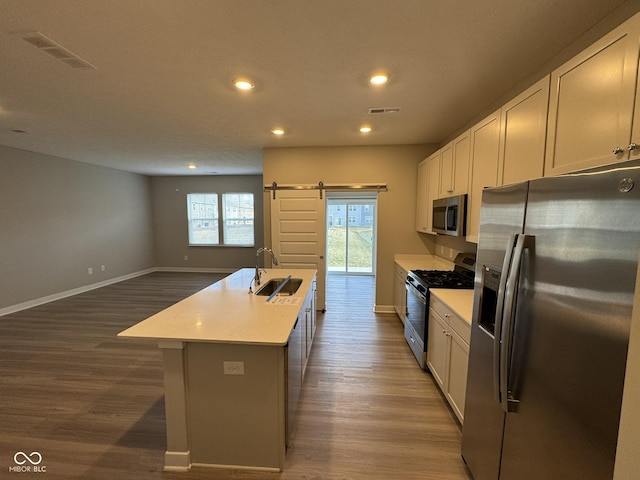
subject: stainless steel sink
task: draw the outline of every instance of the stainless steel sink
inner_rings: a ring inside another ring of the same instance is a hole
[[[272,278],[265,283],[256,291],[256,295],[265,296],[269,296],[275,292],[282,283],[286,282],[278,292],[276,295],[281,296],[289,296],[295,294],[299,288],[303,280],[299,278],[288,278],[288,282],[286,278]]]

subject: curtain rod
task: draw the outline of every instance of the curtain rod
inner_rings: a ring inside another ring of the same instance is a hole
[[[323,190],[356,190],[387,191],[387,184],[325,184],[321,181],[316,185],[278,185],[275,181],[270,185],[264,185],[264,192],[273,191],[273,199],[276,199],[276,190],[320,190],[320,199],[323,199]]]

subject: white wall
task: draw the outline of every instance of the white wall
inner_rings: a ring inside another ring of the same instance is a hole
[[[150,181],[148,177],[46,155],[0,146],[0,309],[87,285],[138,272],[153,267],[154,257],[151,211]],[[93,275],[88,274],[88,267],[93,268]]]

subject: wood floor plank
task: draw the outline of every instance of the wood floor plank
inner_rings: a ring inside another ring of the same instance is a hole
[[[188,473],[162,472],[165,446],[164,403],[161,354],[153,342],[118,340],[115,334],[218,280],[221,275],[207,274],[157,272],[0,318],[0,472],[7,472],[17,451],[42,453],[47,479],[113,479],[120,478],[182,480],[219,479],[421,479],[466,480],[471,479],[460,457],[460,428],[429,374],[420,370],[404,340],[401,323],[396,316],[373,314],[373,278],[330,276],[327,285],[327,313],[319,315],[317,335],[307,369],[292,445],[289,449],[283,474],[195,467]],[[42,474],[23,473],[20,479],[45,478]]]

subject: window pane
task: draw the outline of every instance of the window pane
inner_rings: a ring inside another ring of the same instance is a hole
[[[231,245],[246,245],[250,246],[254,245],[254,201],[253,194],[249,193],[229,193],[223,195],[223,228],[224,244]]]
[[[218,194],[187,194],[187,202],[189,226],[189,244],[203,245],[215,245],[219,244],[218,213]]]

